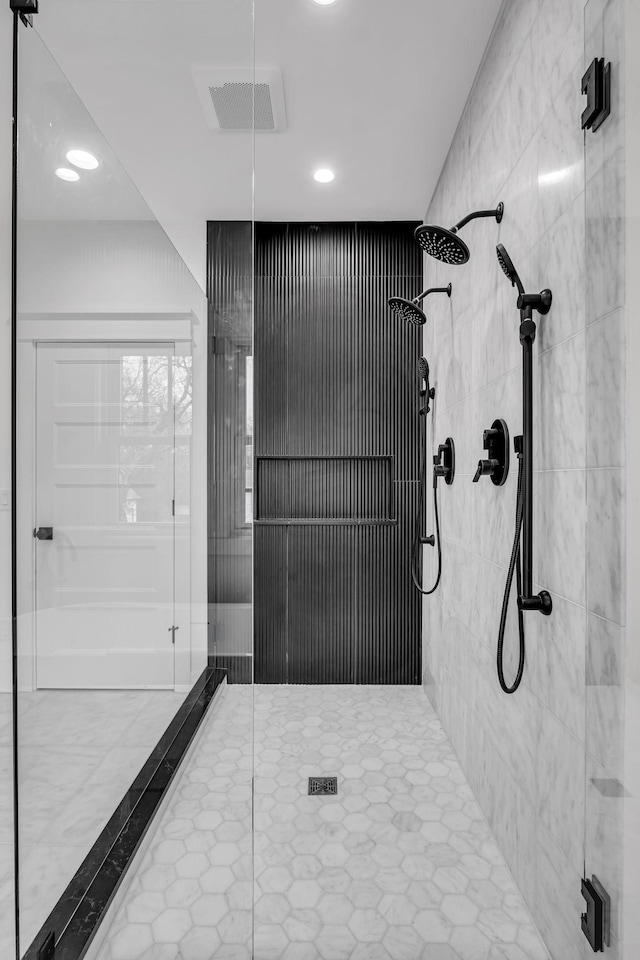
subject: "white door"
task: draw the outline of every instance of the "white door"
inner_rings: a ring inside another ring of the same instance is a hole
[[[36,498],[36,685],[40,688],[115,688],[170,687],[174,684],[174,538],[175,429],[173,374],[174,344],[41,344],[37,345]]]

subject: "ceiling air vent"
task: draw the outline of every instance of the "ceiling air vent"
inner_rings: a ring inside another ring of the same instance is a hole
[[[255,76],[250,68],[224,68],[194,67],[192,74],[208,126],[217,132],[250,132],[255,127],[255,131],[265,133],[281,132],[287,128],[282,75],[278,68],[256,68]]]

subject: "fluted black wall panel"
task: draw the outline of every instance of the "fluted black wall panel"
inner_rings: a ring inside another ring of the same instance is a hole
[[[413,238],[414,223],[399,223],[255,224],[254,275],[246,243],[250,224],[210,223],[209,239],[216,252],[215,262],[210,258],[210,290],[218,302],[215,327],[219,336],[245,316],[247,299],[254,294],[254,415],[258,519],[254,525],[255,631],[255,681],[306,683],[420,683],[420,601],[410,581],[410,542],[417,495],[418,461],[418,372],[420,330],[393,317],[386,302],[391,295],[414,297],[422,286],[422,253]]]
[[[356,678],[354,659],[355,651],[354,639],[358,619],[357,586],[352,565],[356,544],[357,527],[318,526],[288,527],[289,549],[288,576],[288,667],[287,682],[292,683],[353,683]]]
[[[288,626],[288,587],[289,545],[288,528],[280,526],[255,527],[254,558],[254,673],[257,683],[288,683],[287,650]]]
[[[257,278],[255,350],[260,360],[256,365],[256,455],[352,455],[362,453],[395,457],[397,479],[412,479],[417,475],[416,416],[417,359],[420,341],[419,328],[398,321],[390,312],[386,301],[394,294],[413,296],[420,292],[421,277],[308,278]]]
[[[299,277],[303,278],[330,277],[404,277],[422,279],[422,260],[410,246],[415,243],[412,234],[417,223],[401,222],[374,222],[356,223],[256,223],[256,236],[255,275],[261,277]]]
[[[396,503],[399,521],[393,528],[375,527],[358,529],[357,546],[353,557],[359,613],[354,643],[358,682],[373,684],[408,684],[420,682],[420,641],[421,625],[419,596],[412,583],[410,572],[411,541],[417,503],[418,483],[411,482],[396,484]]]

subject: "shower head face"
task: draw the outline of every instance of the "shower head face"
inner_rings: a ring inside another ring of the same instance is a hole
[[[429,380],[429,366],[428,362],[425,357],[421,357],[419,361],[418,367],[420,379],[426,382]]]
[[[510,257],[503,244],[498,244],[496,248],[497,257],[501,268],[513,285],[517,287],[520,294],[524,294],[524,289],[516,270]]]
[[[439,261],[452,265],[462,265],[470,259],[470,252],[467,246],[457,233],[439,226],[423,224],[416,229],[414,235],[419,244],[425,252]]]
[[[419,306],[413,301],[398,297],[393,297],[389,299],[388,304],[395,315],[399,318],[415,325],[424,325],[426,322],[426,316]]]

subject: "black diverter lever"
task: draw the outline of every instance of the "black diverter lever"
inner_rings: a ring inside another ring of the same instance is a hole
[[[494,476],[495,471],[499,469],[499,462],[495,459],[486,459],[482,460],[479,460],[476,472],[473,478],[473,483],[478,482],[481,476],[487,476],[485,475]]]

